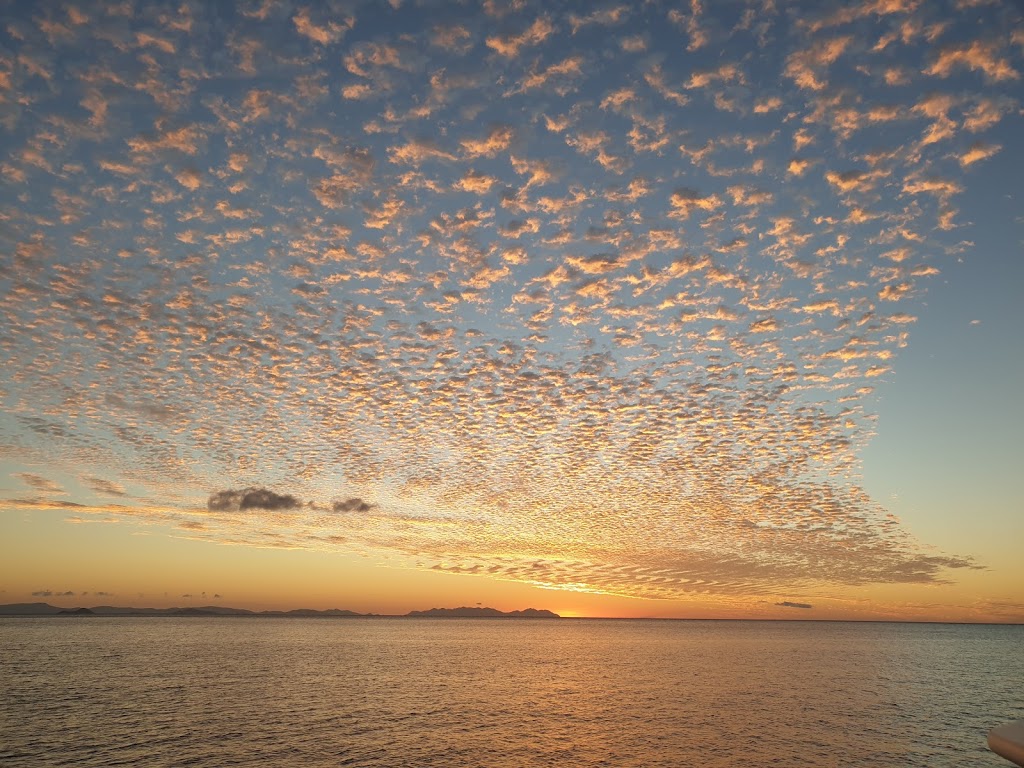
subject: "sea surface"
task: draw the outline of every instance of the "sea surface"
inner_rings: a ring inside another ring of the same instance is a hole
[[[1010,766],[984,746],[988,729],[1024,715],[1024,626],[921,625],[872,623],[597,620],[238,618],[65,618],[0,618],[0,766],[446,766],[918,766],[960,768]]]

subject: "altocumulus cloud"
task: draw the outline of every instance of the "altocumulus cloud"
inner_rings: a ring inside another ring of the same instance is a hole
[[[580,17],[558,3],[516,2],[498,22],[489,5],[395,3],[381,19],[371,3],[349,14],[276,5],[268,13],[222,13],[210,4],[186,4],[173,25],[163,4],[137,0],[129,30],[114,4],[67,28],[19,3],[7,15],[11,86],[32,109],[7,110],[5,172],[26,194],[4,212],[8,248],[0,249],[0,355],[19,364],[0,367],[0,438],[32,498],[7,499],[7,505],[179,525],[192,535],[259,546],[330,547],[404,555],[431,568],[653,598],[702,593],[773,596],[819,584],[942,583],[954,570],[977,567],[967,558],[933,554],[859,487],[860,451],[874,432],[875,397],[897,363],[930,280],[965,241],[957,204],[998,158],[1016,156],[1003,122],[1016,119],[1021,65],[1013,3],[837,3],[822,11],[781,0],[754,25],[735,23],[731,4],[706,3],[699,30],[683,29],[675,12],[653,3]],[[126,503],[89,505],[34,470],[40,458],[80,469],[87,489]]]

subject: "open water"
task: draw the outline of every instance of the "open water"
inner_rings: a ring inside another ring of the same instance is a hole
[[[82,618],[0,619],[0,766],[446,766],[918,766],[958,768],[1010,766],[985,747],[987,729],[1024,715],[1024,626],[593,620],[172,618]]]

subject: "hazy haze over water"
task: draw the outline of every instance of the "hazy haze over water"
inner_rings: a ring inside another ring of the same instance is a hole
[[[521,766],[525,765],[704,766],[754,765],[967,767],[1008,765],[984,748],[986,730],[1024,713],[1024,626],[564,620],[48,618],[0,620],[0,765],[96,765]]]

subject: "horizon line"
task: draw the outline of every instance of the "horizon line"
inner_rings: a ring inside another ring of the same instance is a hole
[[[654,616],[564,616],[546,609],[529,608],[510,611],[504,611],[486,606],[461,606],[453,608],[433,608],[393,614],[383,613],[363,613],[339,608],[321,609],[305,608],[256,610],[213,605],[197,606],[172,606],[168,607],[103,605],[64,607],[41,601],[20,603],[0,604],[0,618],[150,618],[295,618],[352,619],[425,619],[434,618],[457,619],[542,619],[624,621],[672,621],[793,622],[960,625],[993,626],[1024,626],[1024,621],[978,621],[902,618],[855,618],[791,617],[676,617]],[[7,613],[3,610],[22,606],[47,606],[58,611],[54,613]],[[103,608],[125,611],[140,611],[134,614],[82,613]],[[460,611],[495,611],[496,615],[456,615]],[[530,612],[547,615],[532,616]],[[202,610],[204,615],[195,615]]]

